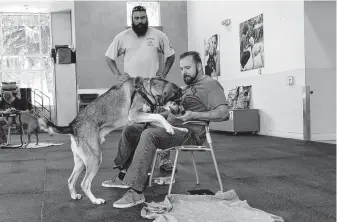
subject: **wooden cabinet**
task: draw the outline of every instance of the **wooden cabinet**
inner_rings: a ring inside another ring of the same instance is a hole
[[[259,131],[260,129],[259,110],[257,109],[230,109],[229,111],[230,117],[228,121],[218,122],[211,122],[210,124],[210,128],[211,130],[222,131],[232,132],[235,134],[239,132],[250,132],[255,133]]]

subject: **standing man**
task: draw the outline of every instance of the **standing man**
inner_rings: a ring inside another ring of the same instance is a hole
[[[129,76],[134,77],[141,76],[139,77],[149,78],[156,77],[165,78],[171,68],[175,58],[175,52],[170,44],[167,36],[162,32],[154,28],[148,26],[148,18],[146,13],[146,9],[142,6],[137,6],[132,9],[132,28],[126,30],[121,32],[116,36],[105,54],[107,63],[112,71],[120,81],[124,81]],[[121,73],[118,69],[115,61],[120,55],[124,55],[124,73]],[[159,64],[160,54],[163,54],[165,58],[165,66],[163,70],[159,70]]]
[[[120,81],[124,81],[129,77],[135,77],[139,76],[145,78],[149,78],[156,77],[165,79],[173,64],[175,59],[175,52],[169,42],[169,40],[166,34],[148,25],[148,18],[146,13],[146,9],[142,6],[137,6],[132,9],[132,28],[126,30],[121,32],[116,36],[105,54],[107,63],[111,70]],[[169,171],[173,168],[169,153],[167,153],[162,156],[160,163],[160,168]],[[116,60],[120,55],[124,55],[124,71],[122,74],[117,67]],[[159,61],[161,53],[165,59],[165,65],[163,70],[159,70]],[[111,187],[113,180],[103,181],[102,186],[107,187]]]

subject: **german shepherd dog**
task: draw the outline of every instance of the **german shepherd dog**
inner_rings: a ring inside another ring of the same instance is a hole
[[[175,115],[183,114],[183,109],[180,103],[182,95],[182,89],[176,85],[163,79],[153,78],[131,78],[118,85],[113,86],[105,93],[100,96],[83,109],[68,126],[57,126],[43,118],[38,119],[41,129],[51,133],[70,134],[71,140],[71,147],[74,157],[74,166],[73,171],[68,181],[68,185],[71,196],[71,198],[76,200],[81,198],[81,195],[76,192],[75,188],[75,184],[81,172],[86,166],[86,172],[81,185],[83,191],[94,204],[100,204],[105,203],[105,200],[94,196],[91,191],[91,183],[98,171],[102,160],[102,153],[100,146],[104,141],[105,136],[114,130],[123,127],[131,122],[144,122],[164,127],[168,133],[174,134],[174,130],[188,131],[185,129],[171,126],[161,114],[145,113],[149,110],[153,112],[156,107],[161,107]]]

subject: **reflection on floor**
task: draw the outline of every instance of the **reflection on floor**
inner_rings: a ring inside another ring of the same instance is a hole
[[[327,143],[332,144],[336,144],[336,140],[320,140],[315,142]]]

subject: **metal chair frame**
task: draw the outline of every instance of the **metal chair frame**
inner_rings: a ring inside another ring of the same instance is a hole
[[[203,125],[205,126],[206,134],[206,138],[208,145],[209,146],[191,145],[184,145],[172,147],[164,150],[161,149],[157,149],[153,160],[152,165],[149,182],[149,186],[151,187],[152,186],[152,182],[154,170],[157,160],[161,153],[170,151],[175,150],[175,156],[173,168],[168,192],[169,196],[171,194],[174,177],[176,172],[177,162],[180,150],[181,151],[187,151],[190,153],[195,172],[196,176],[196,184],[199,184],[199,178],[195,160],[194,157],[194,152],[206,151],[210,152],[212,157],[215,169],[219,183],[221,192],[223,192],[223,187],[218,167],[216,160],[211,137],[209,129],[209,124],[205,122],[201,121],[189,121],[184,123],[185,124],[190,123],[192,124]]]

